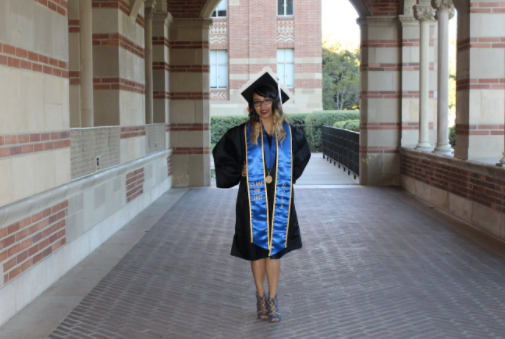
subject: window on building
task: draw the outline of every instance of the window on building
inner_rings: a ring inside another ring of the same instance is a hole
[[[228,74],[227,51],[225,50],[210,50],[210,88],[228,88]]]
[[[217,7],[213,12],[211,16],[212,17],[226,17],[227,15],[227,0],[222,0]]]
[[[294,87],[294,49],[277,49],[277,75],[281,83],[290,88]]]
[[[293,15],[293,1],[295,0],[277,0],[278,4],[278,15],[281,16],[289,16]]]

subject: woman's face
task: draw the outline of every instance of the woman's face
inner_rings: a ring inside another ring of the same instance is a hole
[[[272,107],[273,99],[269,98],[266,98],[261,96],[254,92],[253,96],[253,100],[254,108],[259,117],[263,120],[271,118],[273,114]]]

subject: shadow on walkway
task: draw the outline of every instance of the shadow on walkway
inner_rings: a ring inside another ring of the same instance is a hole
[[[301,250],[288,254],[283,260],[278,297],[283,317],[282,323],[276,324],[256,320],[254,286],[248,263],[229,255],[235,219],[235,190],[223,190],[212,188],[188,190],[71,312],[48,337],[53,339],[70,338],[408,338],[502,338],[505,331],[505,259],[460,235],[431,215],[424,213],[409,202],[410,197],[398,190],[352,186],[346,188],[296,189],[296,203],[304,246]]]

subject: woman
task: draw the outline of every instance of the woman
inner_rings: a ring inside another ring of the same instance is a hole
[[[268,319],[273,322],[281,321],[281,316],[277,301],[277,291],[280,269],[280,258],[288,252],[302,247],[301,238],[295,209],[293,201],[294,197],[292,184],[300,177],[310,158],[310,152],[308,144],[302,131],[288,124],[282,110],[282,103],[289,99],[286,93],[277,90],[278,84],[267,71],[241,94],[249,103],[249,122],[228,130],[212,151],[215,163],[217,187],[230,188],[240,183],[236,207],[236,223],[231,255],[250,261],[257,292],[257,315],[259,319]],[[265,274],[268,282],[269,292],[268,297],[264,290]]]

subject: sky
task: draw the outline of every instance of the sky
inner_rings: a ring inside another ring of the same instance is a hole
[[[322,31],[323,37],[330,35],[332,41],[339,41],[343,46],[350,47],[358,47],[360,42],[360,29],[356,22],[358,15],[349,0],[322,0]],[[450,39],[454,39],[456,35],[456,17],[450,21]]]

